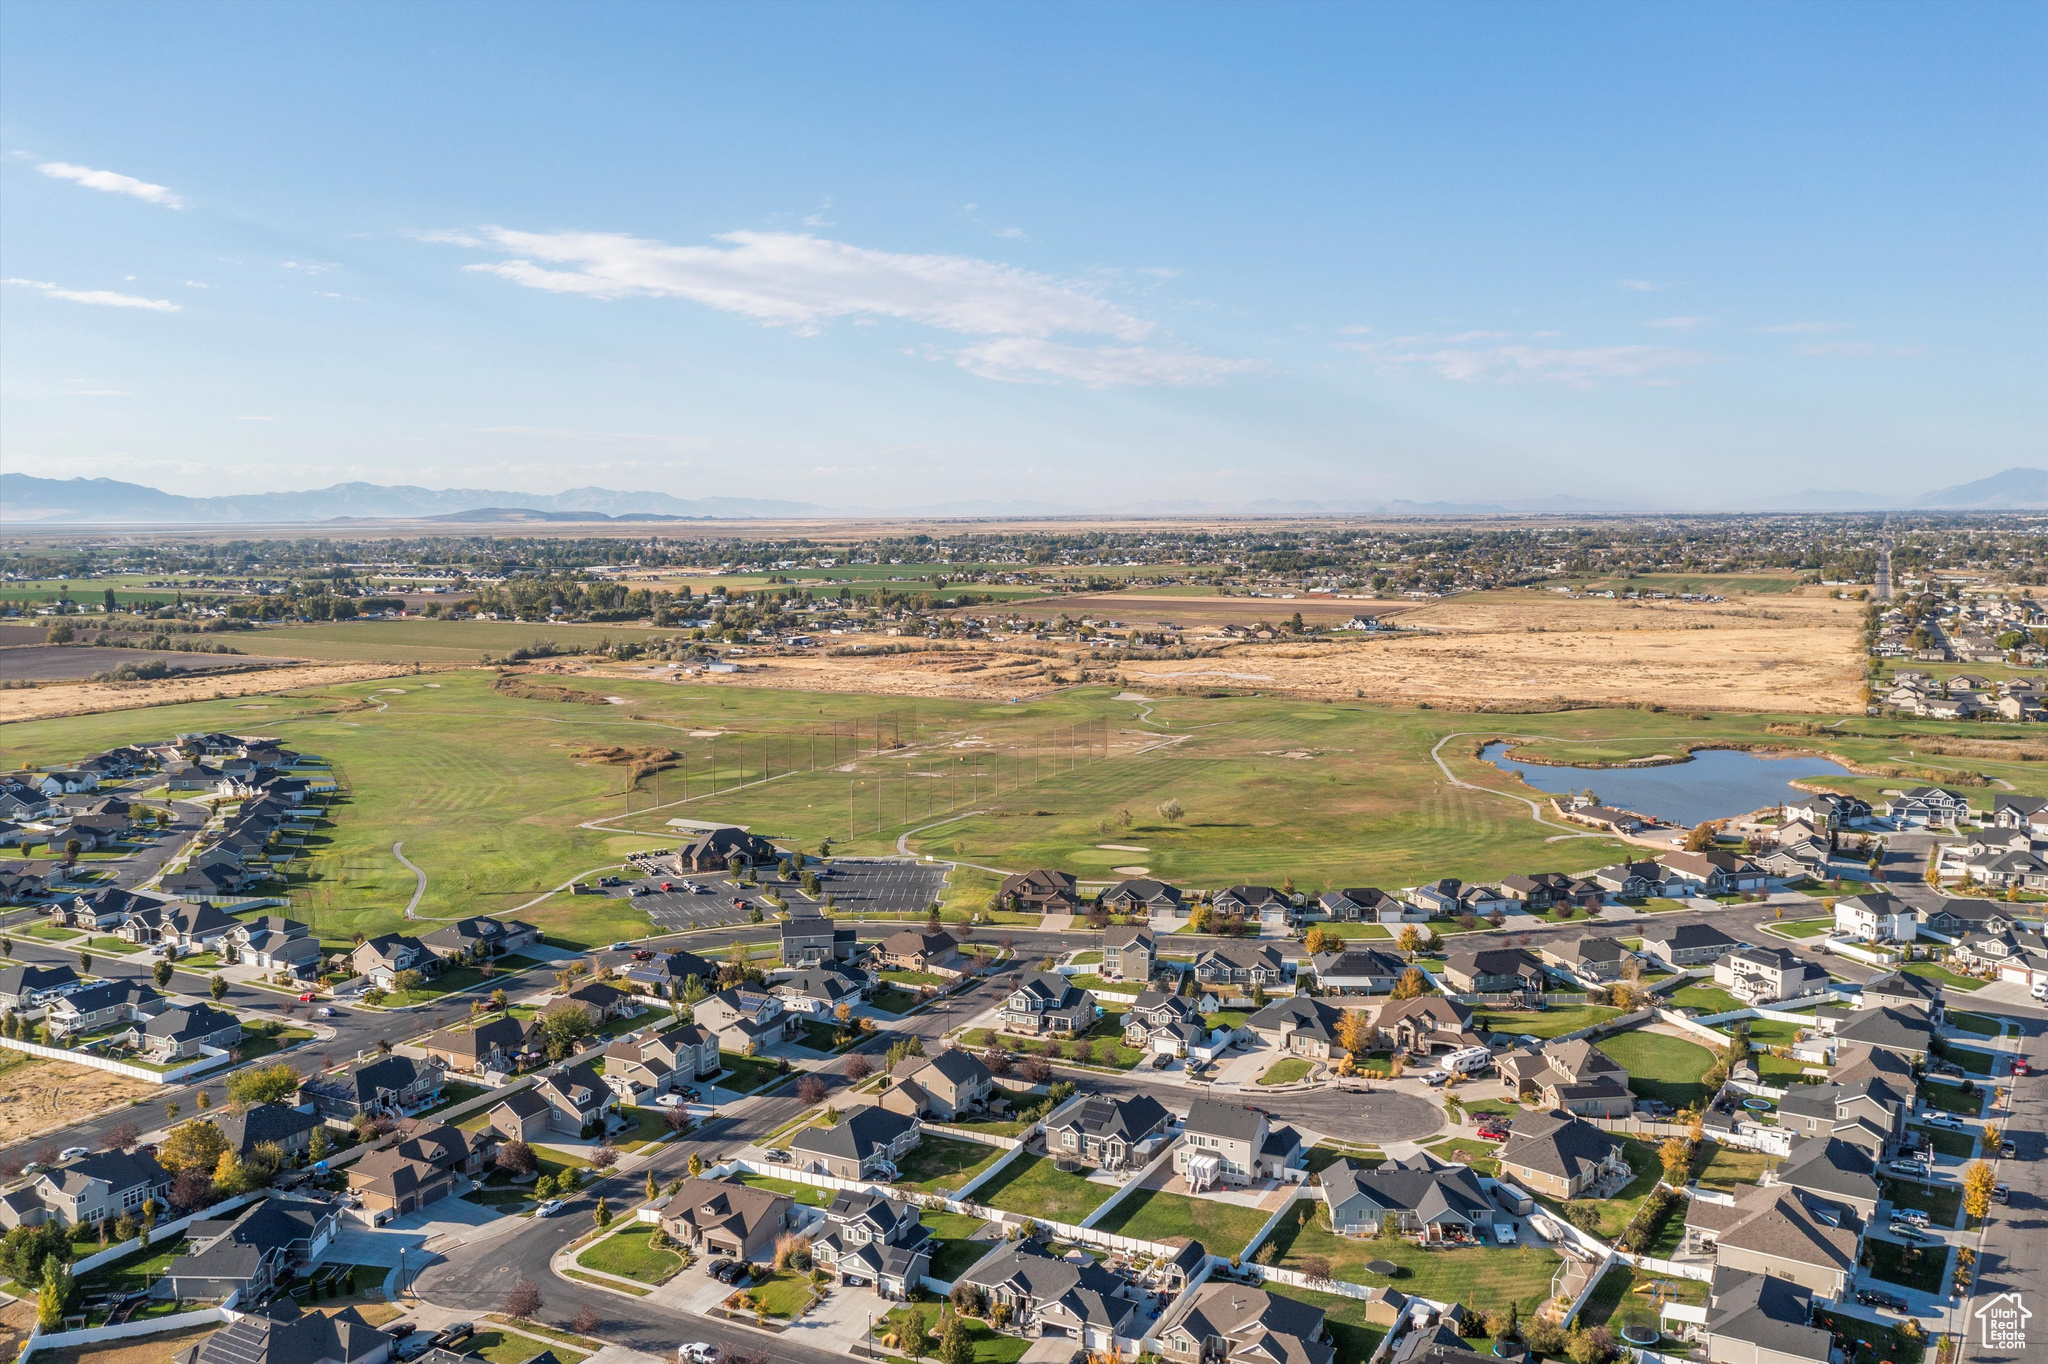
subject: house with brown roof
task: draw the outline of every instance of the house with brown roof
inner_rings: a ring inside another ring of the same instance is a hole
[[[948,1122],[985,1108],[995,1089],[992,1073],[977,1057],[959,1047],[950,1047],[911,1070],[890,1078],[878,1102],[891,1111],[941,1122]]]
[[[1076,879],[1072,874],[1053,869],[1037,869],[1007,877],[999,888],[998,899],[1006,904],[1014,904],[1024,911],[1071,914],[1078,911],[1080,905]]]
[[[430,1035],[420,1044],[429,1056],[439,1060],[452,1073],[480,1076],[490,1071],[508,1075],[516,1070],[521,1056],[535,1051],[539,1028],[531,1021],[504,1015],[472,1025],[451,1028]]]
[[[1740,1187],[1728,1204],[1696,1197],[1688,1202],[1685,1227],[1688,1250],[1715,1255],[1717,1270],[1731,1270],[1790,1281],[1831,1298],[1840,1296],[1855,1275],[1859,1237],[1855,1230],[1823,1221],[1797,1192],[1781,1185]]]
[[[795,1201],[787,1194],[728,1181],[688,1178],[651,1219],[643,1208],[642,1220],[655,1220],[669,1236],[706,1254],[748,1261],[763,1259],[781,1233],[796,1224]]]
[[[951,934],[942,930],[904,929],[884,939],[878,948],[877,955],[881,964],[897,969],[919,972],[955,968],[958,957],[958,942]]]
[[[1585,1117],[1620,1118],[1634,1112],[1634,1098],[1628,1087],[1627,1070],[1588,1041],[1579,1039],[1501,1054],[1495,1063],[1500,1075],[1520,1094],[1537,1097],[1547,1108]]]
[[[1231,1282],[1208,1282],[1178,1300],[1157,1331],[1161,1356],[1176,1364],[1330,1364],[1336,1359],[1336,1347],[1328,1340],[1323,1309],[1259,1288]]]
[[[1440,995],[1425,995],[1413,999],[1392,1001],[1382,1007],[1374,1021],[1378,1031],[1398,1049],[1419,1055],[1485,1045],[1485,1038],[1474,1030],[1472,1012],[1467,1006]]]
[[[625,1100],[636,1104],[647,1098],[668,1093],[688,1083],[716,1076],[722,1068],[716,1035],[702,1026],[691,1024],[662,1032],[630,1034],[613,1042],[604,1053],[604,1077],[607,1084]]]

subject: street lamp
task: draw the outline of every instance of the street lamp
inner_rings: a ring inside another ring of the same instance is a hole
[[[872,1335],[873,1319],[873,1313],[870,1309],[867,1313],[866,1346],[866,1351],[869,1358],[874,1358],[874,1351]]]

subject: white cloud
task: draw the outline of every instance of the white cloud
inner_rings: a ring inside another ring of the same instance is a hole
[[[1835,322],[1795,322],[1764,327],[1759,331],[1768,334],[1825,334],[1849,329],[1850,324]]]
[[[1663,284],[1651,281],[1636,279],[1621,279],[1616,281],[1618,287],[1629,291],[1644,292],[1654,291],[1667,287]]]
[[[1679,330],[1690,330],[1713,322],[1715,318],[1708,316],[1674,316],[1648,321],[1645,325],[1655,328]]]
[[[189,279],[183,282],[185,287],[199,289],[209,289],[210,285],[203,282]]]
[[[994,230],[994,235],[999,238],[1010,239],[1021,239],[1026,235],[1023,229],[1014,227],[1002,227]]]
[[[1886,345],[1852,342],[1829,342],[1798,347],[1801,353],[1812,356],[1867,358],[1915,358],[1926,354],[1926,347]]]
[[[963,368],[982,377],[1009,382],[1044,382],[1061,378],[1093,387],[1144,385],[1185,386],[1214,384],[1232,375],[1259,372],[1264,367],[1256,361],[1227,360],[1183,350],[1148,347],[1077,347],[1034,337],[1007,337],[971,344],[957,353],[956,362]]]
[[[1442,338],[1448,343],[1463,343],[1476,340],[1507,339],[1511,337],[1511,333],[1498,331],[1474,330],[1455,334]]]
[[[38,170],[46,176],[75,182],[85,187],[105,192],[124,194],[171,209],[183,209],[184,203],[179,196],[165,187],[113,172],[93,169],[62,162],[50,162],[38,165]]]
[[[302,262],[294,260],[281,261],[282,268],[314,275],[326,274],[337,267],[332,263],[312,262]]]
[[[139,296],[100,290],[79,291],[62,288],[55,283],[19,278],[8,278],[0,283],[38,290],[49,296],[79,303],[116,307],[138,308],[163,312],[176,312],[182,310],[180,306],[165,300],[148,299]]]
[[[680,246],[613,233],[577,232],[531,233],[491,227],[474,237],[457,233],[421,234],[429,239],[466,245],[481,239],[515,254],[507,259],[464,267],[537,289],[607,300],[641,297],[682,299],[809,337],[839,319],[858,325],[893,319],[989,340],[949,355],[972,373],[1016,382],[1064,378],[1089,385],[1206,383],[1259,368],[1255,363],[1214,359],[1171,345],[1150,344],[1156,326],[1108,299],[1092,284],[1060,279],[988,260],[953,255],[897,253],[864,248],[803,233],[744,231],[722,234],[710,245]],[[1061,335],[1100,338],[1131,344],[1099,348],[1052,341]]]
[[[1443,378],[1467,382],[1485,381],[1507,383],[1530,380],[1586,386],[1605,380],[1633,380],[1652,384],[1660,373],[1707,362],[1707,355],[1672,347],[1635,345],[1565,348],[1514,344],[1477,348],[1458,346],[1454,336],[1432,345],[1429,338],[1404,338],[1383,346],[1355,345],[1348,347],[1366,353],[1386,366],[1422,369]]]
[[[239,421],[250,422],[270,422],[275,420],[274,417],[266,415],[241,415],[234,418]]]

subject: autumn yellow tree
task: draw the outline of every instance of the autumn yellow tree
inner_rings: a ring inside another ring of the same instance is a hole
[[[1392,998],[1399,1000],[1406,1000],[1420,997],[1429,991],[1428,977],[1418,968],[1411,966],[1403,974],[1397,982],[1392,992]]]
[[[1980,1220],[1988,1215],[1996,1181],[1993,1169],[1989,1164],[1981,1160],[1975,1160],[1968,1165],[1963,1174],[1963,1206],[1967,1214]]]
[[[1352,1055],[1363,1055],[1372,1049],[1375,1031],[1368,1019],[1368,1010],[1347,1010],[1339,1025],[1338,1038],[1341,1045]]]
[[[1420,931],[1413,924],[1403,927],[1398,939],[1398,948],[1412,959],[1417,951],[1421,948],[1423,941]]]
[[[1305,936],[1303,944],[1304,950],[1309,956],[1316,956],[1330,949],[1329,936],[1321,925],[1315,925],[1310,927]]]
[[[1693,1154],[1692,1144],[1682,1137],[1674,1136],[1666,1139],[1660,1146],[1659,1153],[1666,1181],[1674,1187],[1682,1187],[1686,1182]]]

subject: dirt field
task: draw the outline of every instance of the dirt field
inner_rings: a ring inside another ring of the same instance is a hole
[[[0,1070],[0,1147],[24,1141],[111,1109],[127,1106],[131,1098],[153,1096],[158,1086],[89,1067],[31,1057],[11,1051],[5,1056],[22,1058]]]
[[[0,724],[145,707],[216,698],[264,694],[407,674],[416,670],[409,664],[352,663],[348,664],[291,666],[217,677],[174,678],[151,682],[58,684],[0,691]]]
[[[1051,618],[1063,613],[1071,617],[1111,618],[1127,627],[1148,628],[1166,622],[1194,632],[1204,625],[1251,624],[1256,621],[1285,622],[1298,612],[1306,623],[1330,626],[1360,614],[1388,618],[1418,609],[1413,603],[1303,596],[1281,598],[1126,592],[1039,598],[1017,604],[1018,612],[1034,617]]]
[[[165,1364],[180,1352],[205,1339],[220,1329],[216,1324],[176,1332],[152,1335],[131,1340],[116,1340],[101,1344],[68,1349],[38,1351],[32,1358],[33,1364]]]
[[[0,649],[0,678],[41,682],[77,680],[130,663],[137,666],[158,661],[175,671],[195,673],[221,669],[281,666],[292,660],[280,658],[84,646],[33,645]]]

